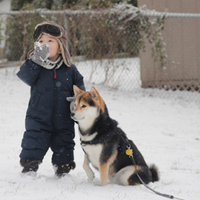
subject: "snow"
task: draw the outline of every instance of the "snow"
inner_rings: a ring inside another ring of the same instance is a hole
[[[165,91],[137,89],[132,92],[128,91],[122,91],[99,85],[95,85],[106,103],[109,110],[110,116],[118,121],[120,126],[134,142],[142,153],[147,163],[150,164],[155,163],[159,169],[160,173],[160,181],[148,185],[159,192],[170,194],[183,199],[192,200],[199,199],[200,191],[199,187],[200,181],[200,107],[198,103],[190,100],[186,97],[193,95],[191,92],[183,92],[181,96],[179,92],[173,92],[173,96],[165,98],[169,93]],[[15,75],[19,68],[0,69],[0,157],[1,162],[0,169],[0,195],[2,200],[62,200],[66,199],[99,200],[105,199],[132,200],[155,200],[166,199],[151,192],[141,185],[135,186],[126,186],[116,185],[109,182],[106,187],[100,187],[100,181],[99,174],[95,169],[95,174],[96,178],[93,182],[89,181],[82,167],[84,153],[80,147],[78,131],[76,125],[76,136],[75,161],[78,167],[65,177],[60,179],[54,176],[54,172],[51,162],[51,150],[49,150],[38,171],[35,176],[24,176],[20,173],[19,156],[21,149],[20,145],[24,130],[25,125],[24,121],[30,93],[30,88],[16,77]],[[90,91],[91,84],[86,81],[86,88]]]

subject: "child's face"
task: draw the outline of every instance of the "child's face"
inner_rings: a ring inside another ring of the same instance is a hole
[[[50,54],[48,58],[48,59],[52,61],[56,61],[56,60],[60,54],[61,52],[59,46],[59,45],[56,39],[50,36],[43,34],[39,40],[38,41],[39,43],[44,44],[45,44],[45,43],[49,45],[49,49],[50,53],[49,51]]]

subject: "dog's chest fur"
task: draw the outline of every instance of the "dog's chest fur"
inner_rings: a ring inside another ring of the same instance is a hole
[[[95,168],[99,169],[100,162],[98,161],[100,161],[100,157],[102,152],[103,145],[101,144],[98,144],[94,145],[83,145],[82,147],[86,154],[87,154],[88,158],[92,164]]]
[[[83,144],[82,147],[84,151],[88,157],[88,158],[92,164],[95,168],[99,169],[99,164],[100,158],[102,151],[103,145],[101,144],[87,145]],[[93,134],[89,136],[88,135],[82,136],[84,135],[80,134],[80,137],[82,141],[90,141],[94,139],[98,133],[97,132],[93,133]]]

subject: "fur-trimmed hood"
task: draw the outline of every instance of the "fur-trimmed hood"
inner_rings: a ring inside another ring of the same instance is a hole
[[[51,35],[47,33],[43,33],[49,35],[50,35],[50,36],[55,38],[58,42],[60,47],[63,60],[65,64],[69,67],[71,66],[70,56],[69,52],[67,48],[67,36],[64,28],[61,26],[52,21],[44,21],[46,22],[39,23],[35,28],[36,31],[37,27],[47,24],[50,24],[58,27],[60,30],[62,34],[62,36],[58,38]],[[28,58],[31,58],[32,53],[33,55],[34,49],[31,49],[28,53]],[[42,33],[40,35],[35,42],[41,37]]]

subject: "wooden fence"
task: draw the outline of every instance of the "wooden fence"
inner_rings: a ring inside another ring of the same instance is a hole
[[[159,12],[166,12],[166,17],[164,26],[164,30],[162,35],[166,44],[167,64],[163,67],[159,66],[159,63],[155,62],[152,57],[151,48],[147,42],[146,52],[140,52],[141,75],[142,87],[145,88],[163,88],[175,90],[177,89],[181,90],[185,90],[200,91],[200,23],[200,15],[194,13],[199,13],[200,9],[200,1],[198,0],[153,0],[138,0],[139,6],[146,4],[148,9],[153,9]],[[153,15],[151,16],[156,16],[156,11]],[[171,15],[167,14],[169,11]],[[187,14],[192,13],[194,14]]]

